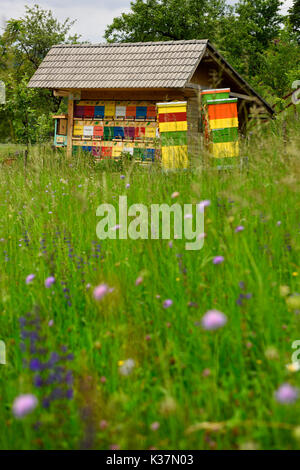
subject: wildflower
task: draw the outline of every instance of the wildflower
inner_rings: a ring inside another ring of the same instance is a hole
[[[295,310],[300,309],[300,295],[298,294],[294,294],[286,298],[286,303],[289,309]]]
[[[200,233],[197,238],[198,240],[202,240],[202,239],[206,238],[206,233],[204,232],[202,233]]]
[[[241,226],[237,226],[235,230],[236,233],[242,232],[244,230],[244,226],[240,225]]]
[[[275,393],[275,397],[278,402],[282,404],[292,404],[297,400],[298,396],[298,389],[297,389],[289,384],[287,383],[283,383],[278,389]]]
[[[141,276],[140,276],[136,279],[135,284],[136,286],[140,285],[143,281],[143,277]]]
[[[101,420],[100,423],[100,429],[103,430],[107,428],[108,424],[106,420]]]
[[[25,394],[17,397],[14,401],[12,409],[14,416],[19,419],[23,418],[25,416],[33,411],[36,407],[38,403],[38,401],[34,394]]]
[[[52,327],[54,323],[53,319],[52,319],[48,322],[48,326],[51,327]]]
[[[30,369],[30,370],[34,371],[38,371],[42,370],[42,365],[39,359],[38,358],[34,358],[32,359],[31,360],[29,365]]]
[[[210,200],[204,200],[200,202],[197,207],[198,207],[199,212],[203,213],[205,208],[206,207],[210,206],[211,202]]]
[[[52,276],[48,277],[45,281],[45,286],[46,288],[50,288],[52,285],[53,284],[55,283],[55,278]]]
[[[120,229],[121,227],[121,225],[119,224],[116,225],[111,228],[112,231],[116,231]]]
[[[125,177],[126,176],[122,174],[121,176],[120,174],[120,179],[124,179]]]
[[[279,226],[283,223],[281,221],[277,221],[277,224],[275,225]]]
[[[100,381],[102,383],[106,383],[107,380],[105,376],[101,376]]]
[[[176,191],[172,193],[171,198],[173,199],[179,196],[181,194],[177,191]]]
[[[298,361],[296,362],[294,362],[290,364],[287,364],[286,367],[289,372],[298,372],[300,369],[300,362]]]
[[[220,328],[224,326],[227,322],[227,318],[225,314],[217,310],[208,310],[202,318],[201,322],[202,326],[205,330],[215,330]]]
[[[120,450],[120,446],[117,444],[113,444],[111,445],[110,445],[109,449],[112,450]]]
[[[107,284],[100,284],[95,288],[93,293],[95,300],[99,301],[102,300],[105,295],[109,292],[109,288]]]
[[[224,257],[222,256],[217,256],[213,258],[213,264],[217,265],[223,263],[224,261]]]
[[[45,346],[46,337],[40,335],[42,325],[40,317],[34,313],[29,313],[19,319],[21,328],[21,336],[24,341],[20,344],[23,355],[23,362],[31,371],[36,373],[33,379],[34,386],[43,390],[43,396],[42,403],[43,407],[49,407],[51,401],[63,398],[71,399],[74,393],[70,387],[73,382],[73,378],[72,371],[67,369],[64,364],[64,361],[73,360],[73,354],[59,354],[53,351],[48,358],[48,350]],[[68,352],[66,346],[62,346],[61,349],[64,353]],[[38,373],[43,371],[43,377]]]
[[[126,189],[127,189],[131,186],[130,185],[128,182],[126,185]]]
[[[164,400],[162,401],[160,405],[160,409],[161,413],[167,415],[173,413],[175,410],[176,412],[177,405],[174,399],[170,396],[166,396]]]
[[[26,284],[30,284],[33,280],[35,278],[35,274],[29,274],[26,278]]]
[[[282,284],[279,288],[280,296],[285,297],[290,293],[290,289],[289,286],[283,285]]]
[[[119,367],[119,371],[121,375],[126,376],[130,375],[133,370],[135,366],[135,361],[132,359],[126,359],[128,360],[122,361],[122,363]]]
[[[169,248],[172,248],[173,246],[173,242],[171,241],[170,240],[168,244]]]
[[[211,370],[208,368],[207,368],[203,370],[202,375],[203,377],[207,377],[211,375]]]
[[[293,277],[297,277],[298,276],[298,272],[293,272],[292,275]]]
[[[150,426],[150,429],[153,431],[155,431],[159,429],[160,425],[160,423],[156,421],[157,422],[153,422]]]
[[[173,302],[171,299],[167,299],[163,302],[163,306],[164,308],[168,308],[172,306]]]

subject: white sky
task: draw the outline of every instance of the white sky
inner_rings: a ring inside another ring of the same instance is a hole
[[[129,12],[130,8],[130,0],[44,0],[40,1],[36,0],[0,0],[0,26],[3,28],[5,21],[11,18],[17,19],[23,15],[25,10],[24,5],[32,6],[37,4],[46,9],[51,9],[57,18],[62,21],[69,17],[77,20],[71,31],[73,33],[77,33],[82,35],[82,40],[86,40],[94,43],[103,42],[103,35],[106,26],[111,23],[114,17],[118,16],[123,12]],[[292,4],[292,0],[286,0],[282,11],[285,13]],[[235,0],[229,0],[229,3],[235,3]]]

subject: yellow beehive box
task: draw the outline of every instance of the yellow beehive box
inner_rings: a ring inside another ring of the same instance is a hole
[[[159,115],[160,114],[175,113],[186,112],[187,102],[185,101],[181,102],[177,102],[163,103],[157,103],[157,107]]]
[[[169,146],[167,147],[162,147],[161,151],[162,159],[162,166],[166,169],[171,169],[188,168],[188,150],[187,146]]]
[[[240,156],[239,155],[239,143],[240,142],[237,141],[233,142],[211,143],[210,144],[210,151],[215,158],[236,157]]]

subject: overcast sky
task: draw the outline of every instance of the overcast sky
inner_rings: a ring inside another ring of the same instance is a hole
[[[25,10],[24,5],[32,5],[37,4],[46,9],[51,9],[54,13],[55,17],[62,21],[69,17],[77,20],[72,29],[72,33],[77,33],[82,35],[82,40],[86,40],[94,43],[103,42],[103,36],[106,25],[110,24],[114,17],[118,16],[123,12],[128,12],[130,9],[130,0],[44,0],[40,1],[36,0],[0,0],[0,16],[1,28],[5,24],[5,20],[12,18],[16,19],[22,16]],[[292,0],[287,0],[283,10],[285,13],[292,3]],[[235,3],[233,0],[228,3]]]

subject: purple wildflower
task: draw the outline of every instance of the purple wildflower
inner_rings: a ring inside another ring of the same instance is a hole
[[[163,302],[163,306],[164,308],[168,308],[172,306],[173,302],[171,299],[167,299]]]
[[[211,202],[210,200],[204,200],[200,202],[197,207],[198,207],[198,211],[202,213],[204,212],[205,207],[206,207],[210,206]]]
[[[214,257],[213,260],[213,264],[217,265],[223,263],[224,261],[224,257],[219,255],[219,256]]]
[[[42,365],[39,359],[38,358],[34,358],[32,359],[31,360],[29,366],[31,371],[38,371],[42,370]]]
[[[241,226],[237,226],[235,230],[236,234],[237,233],[244,231],[244,226],[240,225]]]
[[[109,292],[109,288],[108,285],[103,283],[99,285],[95,288],[93,293],[95,300],[99,301],[102,300],[105,295]]]
[[[30,284],[33,280],[35,278],[35,274],[29,274],[26,278],[26,284]]]
[[[37,399],[34,395],[30,394],[25,394],[17,397],[14,401],[12,409],[14,416],[19,419],[23,418],[25,416],[33,411],[36,407],[38,403]]]
[[[287,383],[283,383],[278,389],[275,393],[275,397],[278,402],[282,404],[292,404],[297,400],[299,392],[296,388]]]
[[[130,185],[128,182],[126,185],[126,189],[127,189],[131,186]]]
[[[103,430],[107,428],[108,424],[106,420],[101,420],[100,423],[100,429]]]
[[[140,276],[136,279],[135,284],[136,286],[140,285],[143,281],[143,277],[141,276]]]
[[[53,276],[49,276],[51,277],[46,278],[45,282],[45,286],[46,288],[50,288],[52,285],[53,284],[55,283],[55,277]]]
[[[205,330],[215,330],[220,328],[224,326],[227,322],[227,318],[225,314],[217,310],[208,310],[202,318],[201,322],[202,326]]]
[[[155,431],[159,429],[160,425],[160,423],[156,421],[157,422],[153,422],[150,426],[150,429],[153,431]]]

